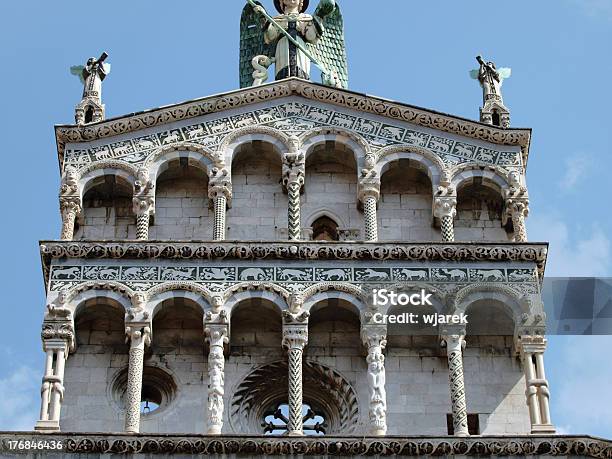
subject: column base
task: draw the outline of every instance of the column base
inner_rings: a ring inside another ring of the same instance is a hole
[[[556,429],[554,425],[550,424],[539,424],[537,425],[532,425],[531,430],[531,434],[535,435],[544,434],[554,434],[556,433]]]
[[[380,428],[372,428],[371,430],[370,428],[369,434],[372,436],[385,436],[386,434],[386,429]]]
[[[59,432],[60,430],[60,426],[58,421],[44,420],[46,421],[40,420],[35,423],[36,424],[34,428],[35,431],[50,432]]]
[[[288,431],[286,435],[292,437],[300,437],[304,436],[304,435],[303,431]]]
[[[210,435],[221,435],[222,426],[210,426],[208,429],[207,434]]]

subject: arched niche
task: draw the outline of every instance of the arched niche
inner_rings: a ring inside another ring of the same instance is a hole
[[[155,211],[154,224],[150,229],[150,239],[212,240],[213,212],[209,209],[208,186],[208,179],[207,170],[201,162],[192,160],[187,156],[181,156],[164,162],[158,170],[155,191]]]
[[[363,218],[357,209],[357,164],[354,151],[346,144],[337,139],[327,141],[313,145],[308,152],[306,159],[306,171],[304,193],[302,200],[302,211],[309,221],[311,215],[319,214],[329,206],[338,218],[333,218],[336,223],[343,222],[348,227],[339,227],[339,239],[353,239],[353,237],[346,237],[346,235],[354,234],[356,229],[360,230],[363,225]],[[313,227],[306,227],[305,232],[312,234]]]
[[[244,355],[274,355],[281,356],[285,354],[282,348],[282,326],[281,307],[269,298],[258,296],[253,296],[241,300],[232,307],[230,319],[230,359],[237,358]]]
[[[505,241],[509,239],[509,235],[502,225],[504,208],[504,201],[500,190],[494,183],[480,177],[475,177],[472,179],[461,183],[457,190],[457,214],[455,220],[455,240],[460,241],[479,241],[483,240],[496,241]]]
[[[231,170],[232,190],[233,194],[232,207],[227,213],[227,239],[234,240],[274,240],[279,239],[281,229],[288,227],[287,218],[287,210],[288,202],[287,197],[282,188],[282,166],[281,153],[276,145],[266,141],[255,140],[237,145],[232,156]]]
[[[429,170],[421,163],[412,159],[401,158],[385,166],[381,179],[380,197],[378,213],[379,227],[379,240],[396,241],[428,241],[441,239],[438,231],[432,227],[432,203],[433,199],[431,179],[428,175]]]
[[[309,330],[309,340],[304,355],[311,357],[332,355],[338,353],[342,355],[352,354],[356,357],[360,356],[361,341],[360,336],[360,321],[359,308],[347,299],[330,297],[320,300],[310,307],[310,314],[308,326]]]
[[[153,333],[151,345],[152,354],[164,355],[165,360],[170,355],[174,356],[185,355],[198,356],[204,363],[204,347],[203,312],[200,304],[187,296],[173,296],[162,301],[155,309],[152,326]]]
[[[112,239],[135,239],[135,215],[133,209],[133,184],[127,181],[122,175],[105,174],[98,175],[87,181],[83,191],[82,206],[82,213],[76,223],[74,240],[87,239],[93,240]]]

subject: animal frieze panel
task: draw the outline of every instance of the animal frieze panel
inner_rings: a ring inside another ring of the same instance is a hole
[[[452,268],[436,268],[432,269],[431,280],[439,282],[464,282],[468,280],[469,273],[467,269]]]
[[[137,266],[135,267],[122,267],[121,276],[122,280],[159,280],[159,267],[143,266]]]
[[[51,271],[50,279],[54,280],[81,280],[82,272],[82,266],[55,266]]]
[[[387,268],[378,268],[374,269],[370,268],[358,268],[354,270],[354,277],[355,281],[387,281],[392,280],[391,275],[391,269]]]
[[[533,282],[537,281],[537,277],[534,271],[529,269],[507,269],[507,277],[509,282]]]
[[[474,162],[499,165],[510,168],[518,168],[522,164],[520,152],[502,151],[481,147],[465,141],[458,141],[405,127],[380,122],[366,117],[296,102],[291,102],[226,117],[204,121],[148,135],[87,149],[65,149],[65,163],[80,166],[93,162],[112,159],[120,159],[133,164],[144,161],[154,150],[164,146],[174,145],[186,141],[199,144],[211,150],[218,148],[224,137],[235,129],[259,125],[271,127],[283,131],[287,134],[301,134],[317,128],[333,127],[356,131],[362,135],[373,150],[381,149],[392,145],[410,145],[429,149],[440,157],[446,165],[451,167],[461,163]]]
[[[470,269],[469,272],[470,281],[485,282],[506,282],[507,278],[504,269]]]
[[[197,267],[170,267],[168,268],[162,268],[160,275],[161,280],[166,281],[193,281],[197,280]]]
[[[237,269],[234,267],[207,267],[205,268],[199,268],[198,279],[205,281],[237,281]]]
[[[349,282],[353,280],[353,274],[352,269],[342,268],[334,268],[330,269],[320,268],[315,268],[315,277],[317,281],[338,281]]]
[[[82,280],[119,280],[120,278],[121,267],[117,266],[84,266],[83,269],[83,273]]]
[[[313,281],[314,276],[312,268],[276,268],[276,280],[280,281],[297,282],[304,282]]]
[[[180,142],[186,140],[183,133],[180,129],[172,129],[158,134],[160,141],[162,145],[169,145]]]
[[[247,268],[239,268],[238,273],[238,281],[274,281],[274,268],[258,267],[251,267]]]

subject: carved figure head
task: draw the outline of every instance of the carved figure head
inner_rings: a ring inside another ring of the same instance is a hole
[[[279,12],[284,14],[292,11],[298,11],[302,13],[307,10],[309,4],[309,0],[274,0],[275,7]]]

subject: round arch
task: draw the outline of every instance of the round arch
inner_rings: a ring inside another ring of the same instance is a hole
[[[456,190],[473,183],[476,178],[482,179],[482,185],[490,188],[497,192],[503,197],[503,191],[511,186],[507,174],[503,171],[497,168],[485,167],[473,164],[469,165],[462,165],[461,167],[453,169],[451,173],[451,186]]]
[[[337,299],[346,301],[355,307],[358,314],[360,314],[366,310],[366,293],[357,287],[351,284],[339,282],[328,282],[317,284],[306,289],[302,292],[303,306],[304,311],[309,311],[320,302],[330,299]]]
[[[117,161],[102,161],[93,164],[80,171],[78,182],[78,186],[81,201],[89,190],[98,183],[101,178],[105,176],[113,176],[122,180],[128,184],[133,191],[137,175],[137,169],[130,164]]]
[[[155,315],[159,312],[160,308],[166,301],[179,298],[189,300],[198,306],[202,314],[211,309],[208,292],[196,285],[192,286],[188,285],[163,284],[154,292],[150,292],[149,300],[145,309],[150,313],[151,320],[155,319]]]
[[[76,317],[80,308],[88,301],[98,298],[105,298],[116,302],[122,306],[125,312],[132,307],[132,299],[135,293],[129,288],[119,283],[111,281],[97,282],[99,281],[92,281],[83,283],[65,293],[60,294],[60,302],[67,308],[72,311],[73,317]]]
[[[277,309],[280,315],[285,310],[289,309],[289,301],[290,293],[286,290],[274,284],[250,283],[246,284],[238,284],[226,292],[224,307],[230,318],[234,309],[242,303],[251,299],[262,299],[271,302]]]
[[[218,150],[219,154],[231,170],[233,160],[237,152],[241,146],[257,141],[271,145],[275,153],[278,155],[279,163],[282,162],[282,155],[290,150],[289,139],[284,133],[272,127],[260,126],[253,126],[238,129],[229,134],[225,137]]]
[[[153,182],[168,168],[170,163],[178,159],[186,158],[188,164],[201,170],[209,177],[210,171],[213,167],[220,167],[218,157],[211,151],[201,145],[188,142],[183,142],[178,144],[160,148],[153,153],[145,163],[145,167],[149,170],[150,177]]]
[[[343,145],[352,152],[354,157],[358,175],[360,170],[364,168],[366,156],[370,150],[368,143],[363,137],[353,132],[339,128],[329,127],[324,127],[308,131],[300,136],[300,140],[302,145],[302,149],[305,153],[305,160],[312,154],[316,147],[327,142],[334,142]]]
[[[419,169],[423,170],[428,176],[432,184],[432,191],[435,192],[440,184],[442,176],[446,173],[446,168],[441,159],[435,154],[429,150],[419,147],[404,145],[386,147],[379,151],[378,156],[378,160],[375,169],[379,177],[382,177],[392,166],[396,162],[402,159],[408,159],[414,161],[420,166]]]
[[[458,291],[456,295],[452,314],[458,314],[465,313],[470,306],[477,302],[490,300],[501,304],[513,320],[515,325],[520,323],[523,314],[529,313],[529,304],[523,300],[522,294],[507,286],[494,284],[483,283],[483,284],[470,285]]]

